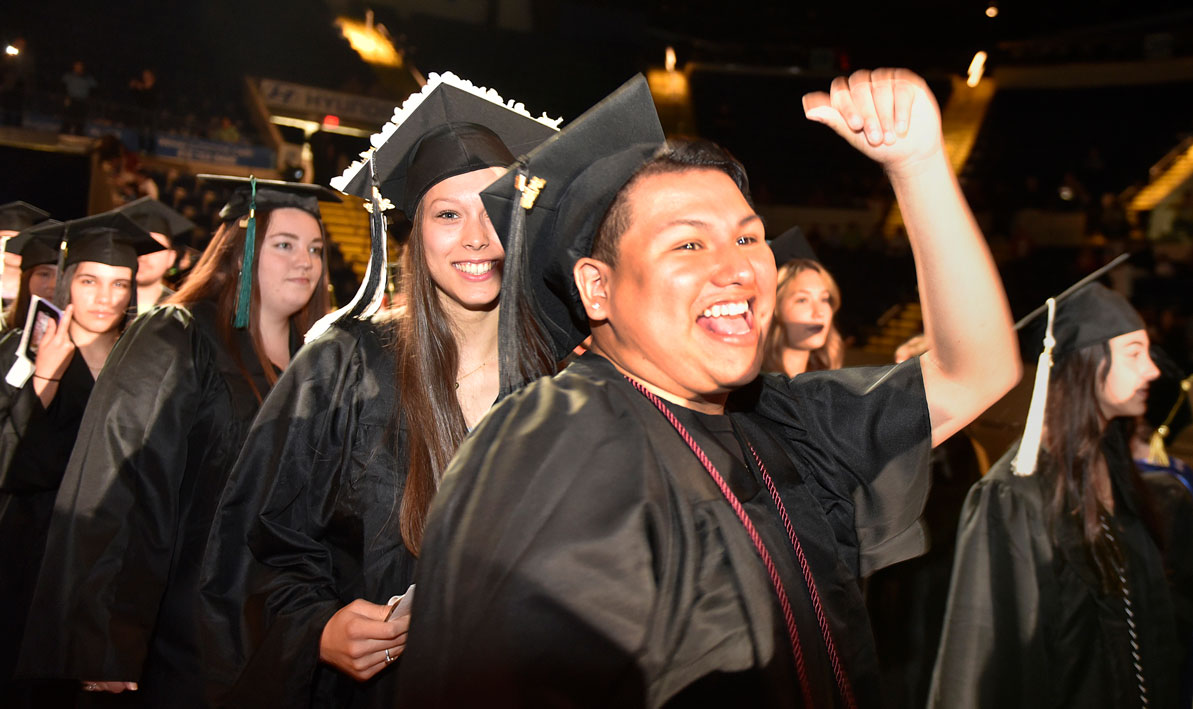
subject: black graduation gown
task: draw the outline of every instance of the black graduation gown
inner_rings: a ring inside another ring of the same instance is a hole
[[[1015,444],[969,492],[962,514],[950,592],[929,703],[932,707],[1057,707],[1122,709],[1140,706],[1124,601],[1104,592],[1074,519],[1049,528],[1053,468],[1044,450],[1035,476],[1016,477],[1009,468],[1019,446]],[[1125,470],[1130,461],[1106,448],[1116,504],[1111,526],[1123,555],[1150,707],[1174,707],[1181,652],[1174,629],[1174,611],[1161,554],[1142,520]]]
[[[784,620],[767,572],[739,520],[695,456],[658,410],[602,358],[590,352],[554,378],[539,380],[495,407],[461,447],[436,496],[422,550],[409,643],[400,668],[400,706],[801,706],[802,700]],[[918,517],[927,489],[930,428],[918,360],[894,367],[817,373],[789,380],[765,376],[734,398],[730,416],[703,416],[679,407],[672,408],[728,480],[766,544],[793,605],[816,707],[840,705],[825,645],[786,532],[742,440],[752,443],[775,481],[802,543],[840,656],[861,707],[878,703],[874,650],[857,576],[924,550]]]
[[[40,630],[24,637],[20,671],[23,676],[140,682],[140,691],[121,695],[123,701],[151,706],[200,706],[204,704],[197,629],[199,572],[211,522],[224,482],[259,404],[233,356],[219,338],[215,304],[202,301],[189,308],[165,306],[140,316],[127,330],[114,348],[93,390],[57,500],[31,613]],[[245,330],[234,333],[242,362],[259,392],[269,388]]]
[[[76,352],[63,374],[54,398],[47,409],[34,391],[32,377],[20,388],[11,387],[1,378],[13,361],[23,330],[8,331],[0,342],[0,640],[0,686],[13,676],[57,491],[67,464],[94,381],[83,357]]]
[[[396,668],[387,668],[363,684],[318,661],[321,630],[334,613],[358,597],[379,604],[405,591],[413,580],[414,558],[401,543],[397,514],[407,466],[404,430],[400,431],[395,459],[391,416],[396,409],[395,355],[384,344],[394,335],[391,323],[354,322],[334,327],[299,353],[262,406],[228,483],[215,520],[203,572],[204,654],[215,704],[227,706],[328,707],[391,706],[396,689]]]

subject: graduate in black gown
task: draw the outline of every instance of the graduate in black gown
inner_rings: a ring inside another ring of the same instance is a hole
[[[370,163],[376,166],[380,195],[410,216],[413,223],[402,271],[403,310],[371,317],[384,290],[385,231],[379,214],[374,216],[374,254],[362,291],[323,334],[306,346],[269,395],[248,436],[218,511],[204,569],[205,651],[214,703],[221,706],[391,706],[398,672],[389,666],[403,649],[410,616],[399,611],[389,623],[387,600],[410,587],[429,500],[458,444],[489,408],[498,394],[497,334],[503,251],[478,194],[520,155],[554,133],[553,121],[541,122],[453,76],[433,76],[427,86],[398,109],[366,162],[353,167],[335,186],[367,198],[371,196]]]
[[[20,255],[13,249],[8,248],[9,241],[20,232],[30,227],[45,221],[50,217],[49,213],[23,201],[15,201],[0,206],[0,254],[3,258],[3,269],[0,274],[0,329],[14,326],[10,323],[4,323],[4,316],[12,301],[16,297],[20,275],[21,261]]]
[[[993,265],[942,152],[938,109],[919,78],[902,70],[862,72],[824,92],[805,96],[806,111],[885,166],[898,195],[916,249],[929,336],[939,341],[928,355],[899,366],[759,377],[763,338],[775,305],[775,264],[759,219],[749,203],[744,171],[725,151],[705,141],[664,145],[646,83],[640,76],[549,140],[483,194],[492,216],[513,209],[507,255],[529,254],[529,279],[546,335],[564,352],[591,332],[591,349],[559,374],[533,382],[499,403],[462,446],[433,505],[416,580],[418,590],[399,690],[402,706],[873,706],[879,702],[874,652],[858,582],[860,576],[924,550],[918,520],[926,490],[930,447],[958,429],[1012,386],[1018,373],[1007,305]],[[1006,354],[1007,365],[978,365],[980,355]],[[519,245],[518,221],[524,218],[527,241]]]
[[[15,297],[3,312],[0,332],[24,326],[31,298],[34,295],[52,302],[57,279],[58,248],[62,233],[61,222],[48,220],[27,228],[5,242],[6,253],[15,254],[20,260],[18,287]]]
[[[1177,637],[1175,611],[1164,558],[1162,525],[1129,452],[1130,421],[1145,411],[1149,383],[1160,374],[1151,359],[1144,322],[1124,298],[1094,282],[1055,302],[1055,320],[1041,314],[1025,330],[1026,351],[1039,354],[1046,329],[1055,342],[1042,356],[1025,434],[969,492],[961,517],[951,587],[929,704],[936,707],[984,706],[1113,708],[1175,706],[1186,637]]]
[[[138,318],[124,333],[94,386],[58,496],[30,615],[40,632],[25,634],[20,663],[25,677],[81,679],[85,690],[124,693],[119,703],[150,706],[204,706],[202,672],[198,648],[198,596],[199,572],[211,522],[224,482],[259,404],[301,343],[301,333],[328,309],[318,199],[340,199],[324,188],[245,178],[209,178],[235,185],[231,199],[221,212],[222,225],[184,287],[166,304]]]
[[[64,310],[60,323],[49,319],[38,341],[32,369],[17,363],[16,354],[22,342],[23,326],[7,332],[0,343],[0,424],[0,540],[0,612],[0,702],[9,707],[41,704],[45,697],[34,698],[29,683],[11,684],[58,487],[63,475],[95,377],[114,346],[135,304],[135,276],[139,255],[162,248],[146,232],[121,216],[110,213],[65,224],[46,222],[21,233],[19,247],[25,272],[57,262],[64,232],[67,236],[63,281],[57,302]],[[49,296],[39,295],[53,302],[53,277]]]

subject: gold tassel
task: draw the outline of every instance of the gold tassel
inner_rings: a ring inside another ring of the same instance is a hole
[[[1167,426],[1161,425],[1158,429],[1154,430],[1151,436],[1149,444],[1149,451],[1147,460],[1150,464],[1161,467],[1168,467],[1170,463],[1169,457],[1166,451],[1164,440],[1169,431]]]

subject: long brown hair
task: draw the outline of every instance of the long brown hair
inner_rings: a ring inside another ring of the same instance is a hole
[[[237,282],[243,258],[246,230],[243,219],[223,223],[178,291],[166,300],[165,304],[186,306],[205,300],[216,303],[219,332],[225,346],[232,355],[246,381],[260,401],[264,392],[258,391],[241,358],[242,354],[235,344],[232,322],[236,304]],[[305,306],[289,318],[291,326],[303,334],[329,310],[327,283],[326,249],[323,256],[321,274],[312,296]],[[276,383],[277,377],[266,354],[257,316],[260,303],[260,284],[255,272],[252,284],[249,326],[253,348],[270,388]],[[260,264],[260,254],[272,210],[257,210],[254,269]],[[321,220],[317,220],[323,240],[327,242],[326,230]]]
[[[778,271],[777,280],[776,312],[765,339],[763,371],[784,372],[782,356],[785,346],[785,327],[778,317],[779,305],[787,295],[796,276],[803,271],[811,270],[820,274],[830,295],[830,305],[834,317],[829,329],[824,345],[810,352],[806,371],[832,370],[842,368],[844,361],[844,344],[835,324],[835,316],[841,305],[840,290],[835,280],[823,265],[816,261],[807,259],[795,259],[782,265]]]
[[[24,327],[28,313],[28,309],[31,299],[30,282],[33,275],[34,268],[21,271],[18,291],[16,297],[4,312],[4,325],[0,331],[20,328]]]
[[[400,531],[405,545],[416,557],[419,553],[429,507],[443,473],[467,433],[467,426],[454,387],[458,366],[458,352],[455,333],[439,299],[438,290],[427,266],[421,231],[423,209],[421,203],[415,210],[408,246],[404,251],[400,290],[404,297],[405,311],[399,320],[396,353],[397,384],[400,406],[396,413],[406,424],[409,456],[408,469],[399,512]]]
[[[1102,516],[1108,514],[1099,501],[1093,479],[1094,468],[1104,462],[1113,482],[1113,466],[1126,464],[1130,489],[1138,503],[1140,516],[1156,543],[1162,547],[1164,543],[1146,487],[1127,449],[1131,422],[1117,419],[1107,422],[1103,419],[1098,400],[1098,390],[1105,382],[1111,366],[1111,351],[1106,341],[1058,357],[1051,371],[1042,443],[1055,471],[1049,508],[1053,528],[1070,520],[1078,524],[1085,547],[1102,581],[1104,592],[1122,593],[1112,562],[1122,554],[1107,538],[1102,528]]]

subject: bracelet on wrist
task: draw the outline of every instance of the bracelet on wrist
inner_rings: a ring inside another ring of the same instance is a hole
[[[38,375],[35,372],[32,376],[36,379],[40,379],[44,381],[53,382],[59,382],[62,380],[59,378],[49,378]]]

